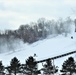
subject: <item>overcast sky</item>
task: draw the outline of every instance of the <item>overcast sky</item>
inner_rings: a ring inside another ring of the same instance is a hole
[[[73,18],[75,18],[76,14],[75,16],[76,12],[76,0],[0,0],[0,29],[4,30],[5,29],[17,29],[20,25],[32,22],[36,22],[39,18],[43,18],[42,17],[50,20],[51,19],[58,19],[60,17],[65,18],[69,16]]]

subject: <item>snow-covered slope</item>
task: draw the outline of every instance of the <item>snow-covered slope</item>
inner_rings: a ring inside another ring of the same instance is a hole
[[[34,57],[38,60],[41,60],[52,57],[62,54],[76,50],[76,33],[72,33],[74,34],[70,34],[66,37],[62,35],[56,36],[58,37],[43,39],[45,40],[41,40],[30,45],[29,44],[25,44],[19,49],[15,51],[17,52],[11,52],[0,54],[0,60],[2,60],[3,64],[7,66],[7,64],[8,66],[10,62],[13,57],[17,57],[20,61],[21,63],[25,63],[25,61],[29,56],[33,56],[35,52],[37,56],[38,57]],[[66,57],[67,58],[70,56],[76,57],[75,56],[75,54],[70,55],[62,58],[60,58],[55,60],[55,64],[60,67],[61,67],[61,63],[62,64],[65,59],[66,61]],[[71,39],[71,36],[73,36],[73,39]]]

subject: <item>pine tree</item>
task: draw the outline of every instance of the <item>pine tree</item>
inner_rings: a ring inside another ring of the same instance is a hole
[[[66,74],[71,75],[73,75],[71,74],[76,73],[76,64],[73,57],[69,57],[66,61],[63,62],[65,63],[63,63],[61,72],[63,72],[63,74],[68,75]]]
[[[19,73],[20,68],[20,64],[19,60],[15,57],[11,60],[10,65],[10,69],[13,74],[14,72],[14,75],[17,75],[15,74]]]
[[[26,67],[27,75],[36,75],[40,73],[40,72],[37,67],[37,64],[35,60],[31,55],[26,61]]]
[[[4,75],[4,67],[2,63],[2,61],[0,61],[0,75]]]
[[[54,66],[56,65],[53,65],[51,60],[50,59],[46,60],[46,63],[44,64],[42,69],[40,70],[42,70],[44,75],[50,75],[55,73],[59,70]]]

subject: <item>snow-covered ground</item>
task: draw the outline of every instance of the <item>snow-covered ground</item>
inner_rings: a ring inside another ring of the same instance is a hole
[[[13,57],[17,57],[20,61],[21,63],[25,63],[25,61],[29,56],[33,56],[35,52],[37,56],[36,58],[35,56],[36,60],[43,60],[44,59],[53,57],[59,55],[69,52],[74,51],[76,50],[76,33],[71,33],[73,34],[70,34],[66,37],[62,35],[61,35],[51,38],[50,37],[43,40],[41,40],[30,45],[29,44],[25,44],[21,46],[22,47],[17,50],[15,51],[17,52],[9,52],[1,54],[0,55],[0,60],[2,60],[2,61],[5,66],[9,65],[11,60]],[[76,54],[73,54],[71,55],[57,59],[55,61],[55,65],[60,67],[59,68],[60,70],[61,66],[66,59],[71,56],[73,56],[75,59]],[[73,39],[71,39],[71,36],[73,36]],[[40,69],[41,65],[41,63],[39,67]]]

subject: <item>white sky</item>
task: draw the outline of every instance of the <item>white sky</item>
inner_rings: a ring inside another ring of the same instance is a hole
[[[76,0],[0,0],[0,29],[4,30],[5,29],[16,29],[22,24],[24,24],[32,22],[36,22],[38,19],[43,17],[50,20],[51,19],[58,19],[60,17],[65,18],[69,16],[73,18],[75,18],[76,14],[75,16],[76,8],[75,10],[76,6]]]

